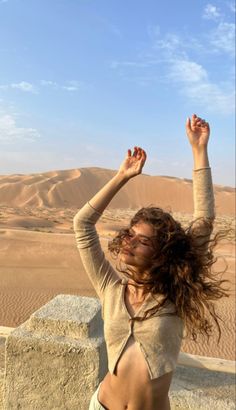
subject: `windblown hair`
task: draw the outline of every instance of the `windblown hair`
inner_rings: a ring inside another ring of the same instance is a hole
[[[147,207],[139,210],[131,220],[130,227],[142,221],[153,226],[155,232],[152,241],[154,252],[148,272],[148,277],[142,277],[129,266],[119,270],[129,276],[138,284],[144,286],[144,293],[150,293],[154,296],[158,295],[157,305],[145,312],[144,317],[137,317],[136,320],[143,320],[155,314],[168,300],[174,304],[177,315],[183,319],[187,333],[196,341],[198,333],[210,337],[213,328],[212,321],[217,325],[220,340],[221,332],[219,322],[220,318],[215,310],[214,301],[228,295],[222,284],[227,281],[221,280],[211,267],[217,261],[213,254],[213,250],[221,235],[217,234],[210,239],[212,228],[212,221],[200,218],[192,222],[190,226],[186,229],[167,212],[155,207]],[[121,230],[109,244],[109,249],[116,258],[124,245],[125,240],[129,232],[129,228]]]

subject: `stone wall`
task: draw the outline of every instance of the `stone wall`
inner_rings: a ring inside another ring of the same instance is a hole
[[[6,357],[5,392],[4,403],[6,409],[43,410],[57,409],[80,410],[88,410],[90,398],[107,371],[107,358],[105,344],[103,336],[103,323],[101,317],[101,307],[98,299],[85,297],[66,295],[59,295],[33,314],[29,320],[14,330],[7,339],[6,346]]]

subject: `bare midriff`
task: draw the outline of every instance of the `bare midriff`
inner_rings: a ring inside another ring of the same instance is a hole
[[[170,410],[170,406],[169,402],[168,393],[172,376],[172,372],[165,374],[157,379],[151,379],[148,369],[146,361],[143,354],[141,345],[134,339],[133,335],[131,335],[116,366],[114,374],[108,372],[100,386],[98,397],[99,402],[108,410]],[[125,297],[126,306],[130,315],[134,317],[135,311],[134,305],[130,302],[129,297],[126,292]]]

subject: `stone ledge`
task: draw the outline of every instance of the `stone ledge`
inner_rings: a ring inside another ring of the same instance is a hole
[[[235,410],[235,375],[227,373],[212,371],[203,369],[199,369],[181,366],[178,366],[175,372],[171,385],[170,392],[171,410],[209,410],[207,409],[221,410],[225,409],[230,410]]]
[[[47,335],[72,338],[77,339],[85,339],[102,336],[101,321],[101,306],[98,299],[71,295],[58,295],[30,316],[29,320],[25,323],[28,330],[42,336]],[[98,334],[100,328],[101,330],[100,335]]]

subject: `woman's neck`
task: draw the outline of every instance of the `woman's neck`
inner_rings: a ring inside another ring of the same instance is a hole
[[[127,286],[128,291],[130,295],[131,295],[136,299],[144,299],[145,295],[144,288],[144,286],[136,283],[134,280],[130,279],[129,280]]]

